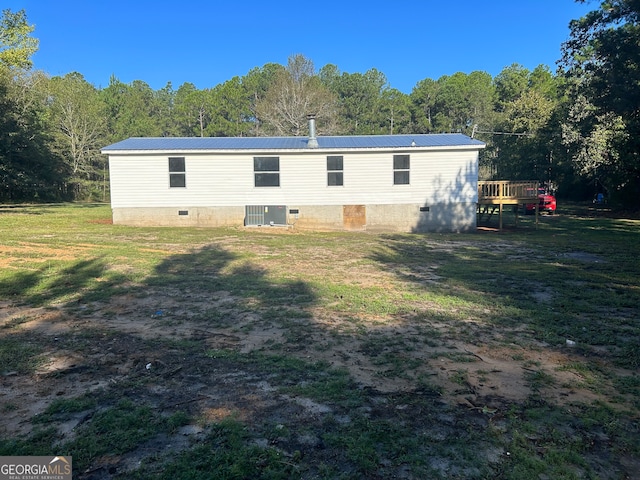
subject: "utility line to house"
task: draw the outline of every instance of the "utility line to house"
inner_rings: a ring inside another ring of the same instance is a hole
[[[523,136],[532,136],[535,134],[525,132],[521,133],[503,132],[485,131],[475,131],[474,133],[492,134],[497,135],[502,135]]]
[[[521,136],[533,136],[536,134],[525,132],[519,133],[511,132],[507,132],[485,131],[481,131],[477,129],[477,125],[474,125],[471,136],[471,138],[474,138],[475,134],[478,133],[487,134],[498,135]]]

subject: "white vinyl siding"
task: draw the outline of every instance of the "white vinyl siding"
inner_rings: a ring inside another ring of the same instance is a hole
[[[224,206],[259,205],[317,205],[466,203],[477,201],[477,179],[478,151],[474,149],[428,150],[411,150],[411,184],[394,189],[392,168],[394,151],[353,151],[339,152],[343,157],[343,175],[344,185],[340,188],[327,188],[327,152],[279,152],[268,156],[279,156],[280,188],[255,187],[254,155],[249,153],[203,153],[193,154],[178,152],[174,154],[111,154],[109,158],[112,208],[139,207]],[[167,179],[167,158],[185,156],[188,188],[170,188]]]

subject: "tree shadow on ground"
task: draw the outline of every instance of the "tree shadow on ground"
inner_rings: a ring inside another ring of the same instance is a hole
[[[110,286],[117,285],[125,281],[125,276],[117,273],[108,273],[107,261],[103,258],[93,258],[85,260],[66,262],[66,267],[53,266],[48,262],[42,262],[41,266],[28,272],[20,271],[8,276],[0,282],[0,295],[19,298],[27,304],[36,306],[48,303],[58,303],[79,292],[83,295],[90,296]],[[101,281],[106,273],[109,277],[109,283],[105,284]]]
[[[269,281],[266,271],[248,262],[231,266],[237,259],[234,254],[219,247],[210,245],[188,254],[171,256],[156,267],[153,275],[146,280],[146,286],[167,286],[203,292],[225,291],[235,296],[246,298],[250,297],[258,301],[263,305],[295,304],[302,305],[312,304],[315,300],[313,292],[304,282],[295,280],[284,282]]]

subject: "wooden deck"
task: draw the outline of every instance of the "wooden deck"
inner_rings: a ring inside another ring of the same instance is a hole
[[[478,209],[479,221],[486,214],[488,219],[497,209],[499,214],[499,229],[502,230],[502,215],[504,205],[518,205],[538,202],[538,181],[517,181],[500,180],[496,181],[478,181]],[[538,213],[536,208],[536,225],[538,221]],[[516,212],[516,223],[518,217]]]

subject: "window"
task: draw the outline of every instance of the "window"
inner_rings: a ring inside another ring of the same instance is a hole
[[[254,167],[255,187],[280,187],[279,164],[279,157],[254,157]]]
[[[327,164],[328,182],[328,186],[343,186],[343,156],[327,156]]]
[[[394,181],[394,185],[398,185],[409,184],[410,174],[410,155],[393,155]]]
[[[178,187],[186,187],[186,180],[185,157],[169,157],[169,184],[171,188]]]

